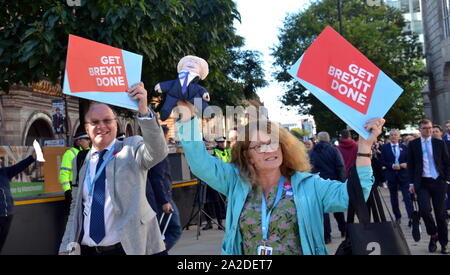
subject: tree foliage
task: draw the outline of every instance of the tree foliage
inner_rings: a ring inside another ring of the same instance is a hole
[[[301,141],[303,141],[304,137],[309,137],[310,134],[309,131],[298,128],[292,128],[290,131],[291,134],[295,136],[295,137]]]
[[[116,1],[105,0],[81,1],[81,6],[69,7],[65,1],[40,0],[32,1],[14,1],[0,0],[0,65],[0,88],[7,92],[12,84],[19,83],[26,85],[44,79],[59,83],[64,72],[67,49],[68,35],[72,34],[144,55],[142,79],[149,92],[153,92],[153,87],[158,82],[176,78],[176,69],[178,61],[187,54],[200,56],[208,61],[210,68],[210,74],[202,84],[211,94],[212,103],[220,106],[238,104],[244,99],[254,97],[256,88],[266,85],[257,52],[240,51],[244,39],[235,34],[234,19],[241,20],[233,0],[210,1],[206,0],[138,0]]]
[[[422,49],[416,35],[405,31],[405,22],[402,15],[398,10],[385,6],[367,6],[366,1],[358,0],[343,1],[342,13],[343,31],[344,37],[398,84],[403,88],[404,92],[385,117],[387,127],[403,128],[407,124],[417,122],[423,115],[423,106],[421,93],[424,83],[424,69]],[[313,115],[318,127],[318,131],[326,131],[335,136],[339,130],[345,128],[345,124],[324,105],[289,75],[288,71],[292,65],[304,52],[328,24],[336,30],[339,30],[337,6],[335,0],[323,0],[314,3],[308,8],[300,13],[287,16],[279,35],[280,44],[274,48],[272,55],[276,58],[274,64],[277,68],[276,79],[285,85],[287,91],[281,100],[285,105],[300,106],[300,113]]]

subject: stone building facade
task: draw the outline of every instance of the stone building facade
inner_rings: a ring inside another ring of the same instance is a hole
[[[46,141],[64,140],[67,147],[73,145],[73,137],[75,133],[82,129],[79,118],[79,100],[75,97],[66,96],[61,93],[61,89],[59,85],[53,85],[45,80],[32,85],[31,87],[17,86],[13,86],[10,91],[6,93],[0,90],[0,146],[31,146],[35,139],[39,141],[41,145],[45,145]],[[227,137],[229,132],[235,126],[247,124],[249,118],[248,107],[244,107],[244,115],[230,116],[234,123],[225,119],[225,116],[217,116],[213,119],[201,119],[205,137],[209,140],[222,136]],[[67,108],[67,134],[59,134],[55,133],[52,123],[52,101],[65,99]],[[123,132],[127,136],[137,135],[141,134],[139,127],[134,117],[118,115],[118,133]],[[164,122],[160,121],[160,125],[166,125],[169,129],[169,138],[175,139],[176,133],[175,118],[171,116]],[[255,110],[259,110],[263,105],[257,97],[256,99],[245,101],[244,106],[253,106]],[[151,102],[152,105],[158,104],[160,101],[153,98]],[[266,113],[267,111],[262,107]]]
[[[432,119],[434,123],[443,124],[450,119],[450,28],[450,0],[422,0],[422,12],[424,29],[425,53],[427,66],[428,84],[428,88],[425,92],[425,97],[429,99],[430,108],[424,108],[427,118]]]
[[[7,146],[15,146],[32,145],[33,140],[36,139],[42,144],[47,140],[64,139],[68,146],[73,144],[72,138],[77,131],[82,128],[80,125],[78,107],[78,98],[72,97],[67,97],[67,134],[56,134],[52,126],[52,101],[65,98],[59,86],[54,86],[47,82],[43,81],[32,85],[33,87],[13,86],[8,94],[0,90],[0,145]],[[118,116],[118,124],[119,132],[123,132],[128,136],[138,134],[139,131],[137,123],[134,118]]]

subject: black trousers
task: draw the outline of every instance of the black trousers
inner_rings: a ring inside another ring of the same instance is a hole
[[[346,226],[345,217],[343,212],[335,212],[333,214],[338,225],[338,228],[341,233],[345,233],[346,231]],[[331,226],[330,217],[329,213],[324,213],[324,236],[327,240],[327,238],[331,238]]]
[[[124,251],[122,246],[119,242],[118,244],[108,247],[101,247],[95,248],[97,247],[91,247],[83,245],[81,245],[81,252],[80,254],[84,256],[97,256],[106,255],[104,256],[111,255],[126,255],[125,251]],[[163,251],[152,255],[164,256],[168,255],[167,250]]]
[[[6,242],[7,236],[8,235],[12,220],[13,216],[1,216],[0,219],[0,252],[1,252],[5,242]]]
[[[398,192],[400,190],[402,194],[403,199],[407,213],[409,219],[412,219],[413,206],[412,203],[410,196],[409,189],[409,183],[400,181],[397,176],[396,180],[392,181],[388,181],[388,188],[389,188],[391,204],[394,215],[396,219],[400,219],[402,217],[399,205]]]
[[[89,256],[110,255],[126,255],[125,251],[123,250],[122,246],[119,242],[118,244],[108,247],[104,248],[105,247],[97,247],[99,248],[86,246],[85,245],[81,245],[81,255],[85,256]]]
[[[428,236],[438,234],[438,238],[441,245],[447,245],[448,241],[448,231],[446,219],[445,202],[445,197],[447,190],[447,185],[444,179],[439,178],[435,180],[431,178],[422,178],[421,183],[416,190],[420,215],[424,221]],[[432,214],[431,202],[433,207],[436,220],[436,224]]]
[[[216,218],[218,222],[218,224],[221,224],[221,220],[225,218],[226,212],[224,200],[219,192],[211,188],[210,186],[206,185],[206,190],[205,188],[206,196],[206,200],[204,206],[204,210],[207,215],[205,215],[205,220],[206,218],[207,223],[211,223],[211,218]]]

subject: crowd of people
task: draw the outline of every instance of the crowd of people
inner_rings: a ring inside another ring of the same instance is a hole
[[[449,158],[450,144],[450,120],[445,122],[446,134],[443,136],[443,129],[440,125],[434,124],[429,120],[423,120],[418,123],[420,134],[408,135],[401,136],[399,129],[391,129],[386,140],[379,139],[373,143],[371,153],[373,174],[375,179],[375,185],[388,188],[390,195],[391,208],[397,223],[401,223],[402,217],[399,204],[399,190],[401,193],[408,219],[408,226],[412,227],[413,205],[412,199],[417,199],[420,214],[430,239],[428,247],[430,252],[436,252],[438,241],[441,246],[441,253],[450,254],[447,246],[448,240],[448,230],[450,203],[448,185],[450,181],[450,162]],[[348,177],[348,169],[353,166],[358,150],[356,142],[351,139],[350,131],[342,130],[338,144],[335,148],[331,143],[328,133],[320,132],[317,136],[317,144],[312,138],[304,143],[309,151],[310,160],[313,166],[313,172],[318,173],[325,178],[342,180],[344,169],[346,174],[344,178]],[[324,217],[325,239],[327,243],[331,241],[330,234],[329,217]],[[343,236],[345,222],[341,213],[334,213],[342,235]],[[434,211],[434,218],[431,212]]]
[[[449,177],[450,120],[446,125],[447,134],[443,136],[442,129],[427,119],[419,123],[420,137],[400,137],[399,130],[391,129],[387,143],[383,144],[379,139],[385,120],[377,118],[367,121],[365,128],[372,134],[366,139],[360,137],[355,142],[349,130],[342,130],[337,147],[332,144],[328,132],[317,133],[317,143],[312,139],[303,143],[278,124],[262,118],[251,120],[239,136],[236,129],[231,137],[232,145],[229,149],[224,146],[225,138],[219,137],[212,154],[206,148],[193,105],[183,100],[176,104],[184,110],[176,124],[178,137],[192,173],[210,187],[210,193],[226,200],[226,211],[209,208],[209,213],[214,212],[220,229],[225,218],[225,233],[222,248],[222,254],[253,255],[295,255],[328,254],[326,244],[332,240],[329,213],[333,213],[342,237],[347,233],[344,213],[348,207],[347,180],[360,182],[366,200],[374,184],[382,186],[386,182],[390,192],[392,208],[397,222],[401,222],[398,197],[398,191],[402,192],[407,215],[411,222],[412,208],[410,193],[417,196],[420,213],[430,239],[429,252],[435,252],[439,241],[442,254],[448,254],[447,210],[450,203],[446,201]],[[92,103],[85,115],[85,132],[76,134],[74,145],[64,156],[60,180],[70,207],[66,228],[58,254],[107,255],[142,254],[166,255],[179,239],[182,233],[178,208],[172,198],[172,182],[168,157],[168,128],[160,126],[153,110],[147,106],[147,92],[141,82],[128,90],[130,97],[139,101],[137,119],[143,136],[122,137],[117,132],[117,116],[107,104]],[[0,171],[1,191],[7,190],[12,176],[34,161],[32,157],[16,167]],[[0,219],[0,246],[4,242],[11,220],[12,204],[8,201]],[[163,229],[160,224],[165,215],[170,217]],[[210,218],[203,230],[212,228]]]

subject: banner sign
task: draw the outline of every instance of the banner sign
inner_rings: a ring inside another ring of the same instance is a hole
[[[105,103],[134,110],[138,110],[138,102],[130,99],[125,90],[140,81],[142,66],[142,56],[117,48],[73,35],[69,35],[69,40],[64,82],[63,93],[74,96]]]
[[[17,198],[22,197],[43,194],[45,190],[44,186],[44,182],[12,182],[10,183],[11,187],[11,191],[13,198]]]
[[[295,64],[291,68],[289,73],[315,96],[361,136],[367,139],[370,133],[364,129],[364,124],[369,120],[376,117],[383,117],[402,93],[403,89],[399,86],[330,26],[323,31]]]
[[[66,146],[65,141],[64,139],[53,139],[51,140],[45,140],[44,142],[44,146],[53,147],[64,147]]]

